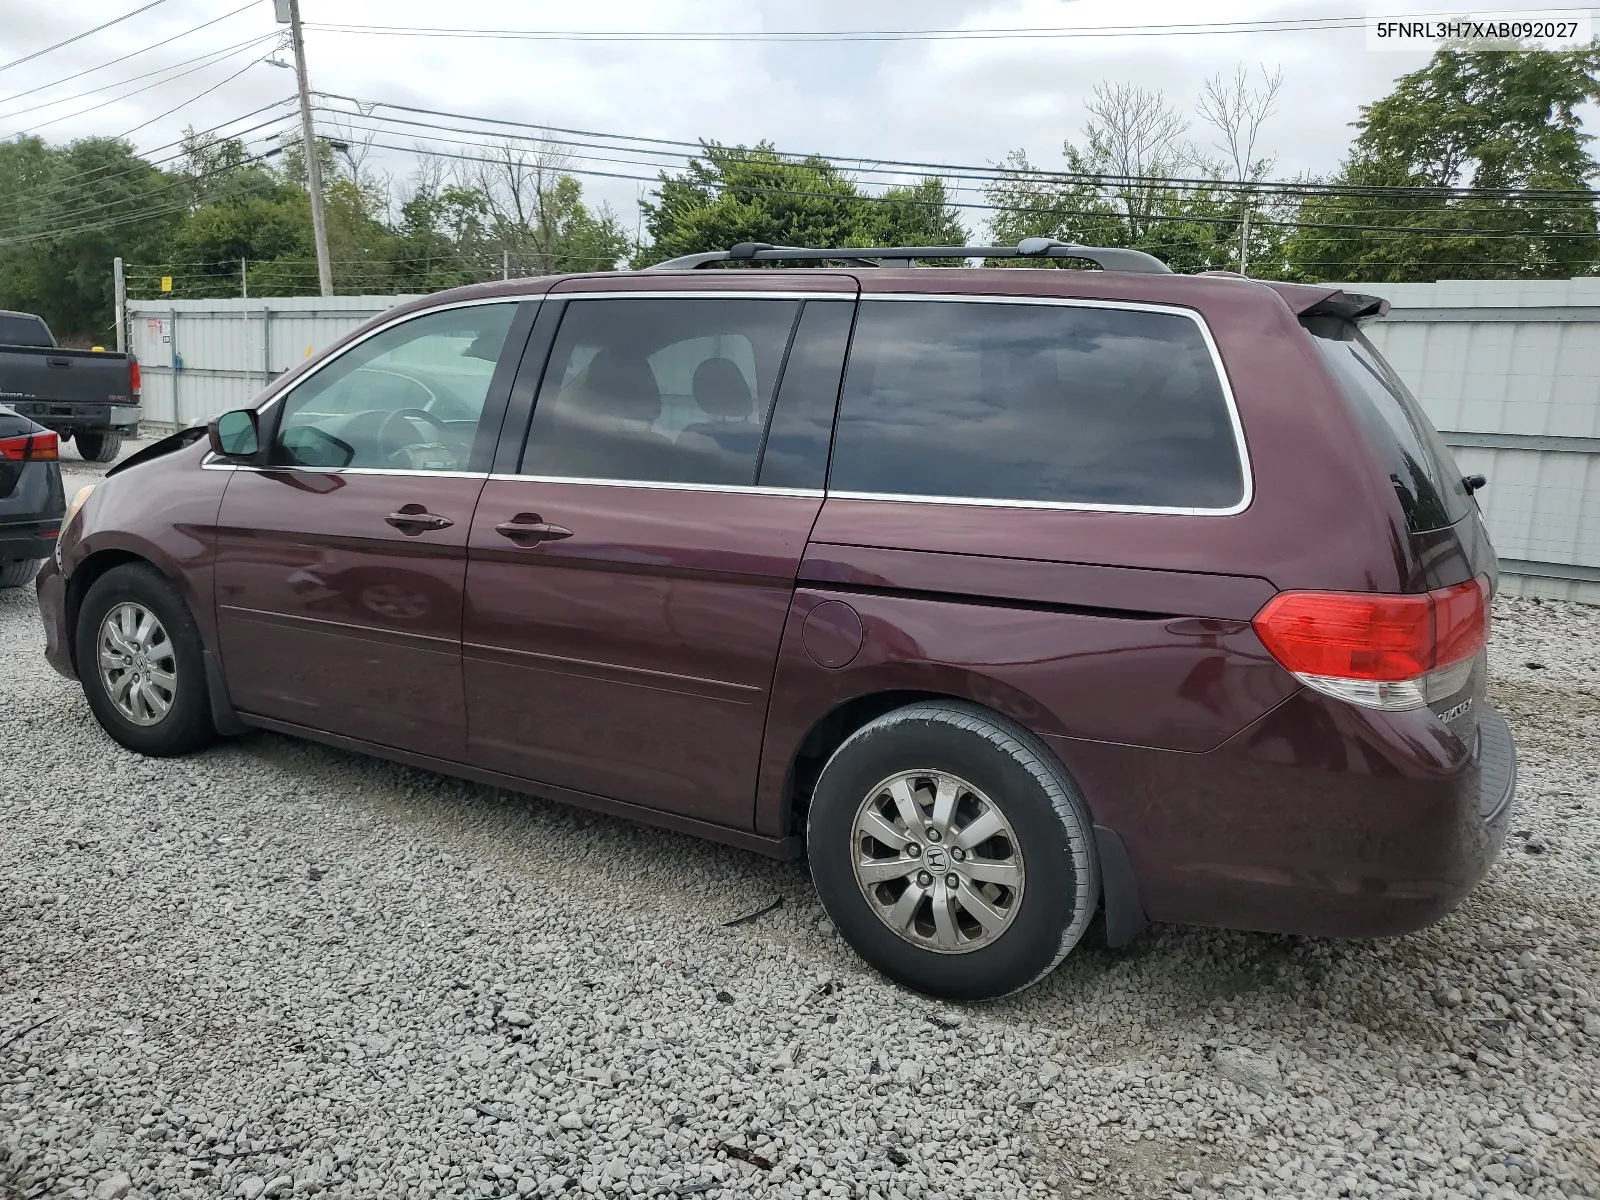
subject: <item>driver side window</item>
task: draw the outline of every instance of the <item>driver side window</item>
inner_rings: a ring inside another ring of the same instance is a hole
[[[270,457],[274,465],[332,469],[346,467],[398,470],[466,470],[491,382],[518,304],[513,301],[443,310],[404,321],[358,344],[291,389],[284,399]]]

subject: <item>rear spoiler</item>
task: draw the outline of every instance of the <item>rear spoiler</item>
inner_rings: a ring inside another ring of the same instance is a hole
[[[1316,285],[1272,282],[1267,285],[1277,291],[1297,317],[1330,317],[1359,323],[1372,318],[1386,316],[1390,310],[1390,303],[1382,297],[1344,291],[1338,288]]]

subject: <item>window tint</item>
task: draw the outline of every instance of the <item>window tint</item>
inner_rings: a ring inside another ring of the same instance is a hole
[[[1390,476],[1410,532],[1425,532],[1452,525],[1470,512],[1470,497],[1461,480],[1461,474],[1452,454],[1402,380],[1353,322],[1328,318],[1311,318],[1305,322],[1320,353],[1331,369]]]
[[[807,301],[788,356],[768,432],[760,469],[760,483],[765,486],[821,489],[825,485],[830,444],[850,329],[855,309],[854,301]]]
[[[0,314],[0,345],[51,347],[55,343],[42,319],[28,314]]]
[[[517,308],[515,302],[450,309],[405,321],[355,346],[288,393],[275,436],[273,462],[287,465],[432,470],[465,470],[496,366]]]
[[[829,488],[848,492],[1166,507],[1227,508],[1243,496],[1242,470],[1225,396],[1204,338],[1193,320],[1173,314],[1041,304],[885,301],[861,303],[840,410]]]
[[[753,485],[769,405],[799,308],[798,301],[682,298],[665,299],[603,299],[570,301],[553,347],[522,458],[522,473],[555,477]]]

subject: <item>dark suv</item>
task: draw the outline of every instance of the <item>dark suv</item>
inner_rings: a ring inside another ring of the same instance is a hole
[[[247,727],[268,728],[809,862],[825,908],[858,951],[896,981],[951,998],[986,998],[1024,987],[1053,969],[1101,908],[1112,945],[1153,919],[1331,936],[1393,935],[1433,922],[1462,901],[1500,849],[1510,809],[1515,757],[1506,724],[1484,701],[1488,612],[1498,570],[1471,490],[1417,404],[1357,327],[1386,304],[1336,288],[1173,274],[1149,256],[1038,240],[1018,246],[795,251],[747,244],[642,272],[532,279],[461,288],[396,308],[273,384],[254,405],[144,449],[77,496],[38,587],[52,664],[81,681],[97,718],[122,745],[146,754],[180,754]],[[911,259],[1083,260],[1102,269],[914,268]]]

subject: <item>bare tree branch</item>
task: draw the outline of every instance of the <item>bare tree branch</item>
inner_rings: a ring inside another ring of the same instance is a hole
[[[1276,111],[1276,103],[1282,84],[1282,67],[1269,74],[1263,64],[1260,68],[1262,82],[1259,88],[1252,87],[1247,70],[1241,64],[1230,82],[1221,73],[1206,81],[1196,109],[1201,119],[1217,131],[1219,139],[1212,144],[1223,153],[1231,164],[1234,178],[1242,182],[1268,174],[1275,162],[1275,157],[1257,163],[1255,154],[1260,128]]]
[[[1176,174],[1196,157],[1184,137],[1189,123],[1169,105],[1163,94],[1126,83],[1099,83],[1085,106],[1090,116],[1084,127],[1089,161],[1103,174],[1124,177],[1109,189],[1123,209],[1136,236],[1144,219],[1151,213],[1164,186],[1153,181]]]

